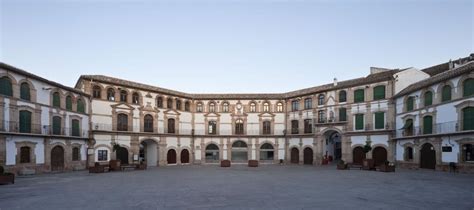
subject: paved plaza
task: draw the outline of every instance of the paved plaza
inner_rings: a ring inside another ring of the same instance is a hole
[[[215,166],[173,166],[154,168],[143,171],[114,172],[101,174],[90,174],[85,171],[57,174],[49,174],[18,178],[14,185],[0,185],[0,210],[19,209],[177,209],[458,209],[474,209],[474,175],[418,170],[399,170],[394,173],[354,170],[339,171],[333,166],[287,166],[271,165],[254,168],[234,165],[230,168],[222,168]]]

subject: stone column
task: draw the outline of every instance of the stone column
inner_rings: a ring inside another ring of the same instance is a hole
[[[162,137],[162,138],[159,142],[159,157],[160,155],[159,162],[159,166],[166,166],[167,164],[166,151],[167,145],[166,141],[166,137]]]
[[[318,151],[318,139],[317,137],[313,137],[313,165],[319,165],[322,163],[317,159],[319,158],[317,158],[319,154]]]
[[[321,165],[322,163],[322,158],[324,154],[323,150],[325,142],[324,137],[321,135],[316,135],[315,139],[316,143],[315,152],[315,161],[317,165]]]
[[[299,163],[297,163],[301,165],[304,164],[304,153],[302,138],[299,138]]]

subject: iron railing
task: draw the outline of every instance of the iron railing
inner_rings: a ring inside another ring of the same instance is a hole
[[[54,127],[50,125],[45,125],[30,123],[21,123],[17,121],[4,121],[0,127],[0,131],[4,132],[19,133],[31,134],[50,135],[64,136],[87,137],[88,135],[88,130],[68,127]]]
[[[448,122],[440,123],[432,125],[431,130],[430,127],[417,126],[413,126],[406,128],[397,129],[396,132],[396,137],[398,138],[403,137],[414,136],[427,135],[438,134],[451,133],[461,131],[459,124],[457,121],[452,121]]]

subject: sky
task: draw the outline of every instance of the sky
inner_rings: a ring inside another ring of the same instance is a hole
[[[100,74],[190,93],[280,93],[330,83],[336,78],[340,81],[367,76],[371,67],[398,68],[414,67],[419,69],[467,56],[474,51],[474,4],[472,0],[461,1],[453,0],[436,1],[420,0],[379,1],[359,0],[336,1],[322,0],[193,0],[156,1],[146,0],[45,0],[0,0],[0,61],[68,86],[74,86],[81,74]]]

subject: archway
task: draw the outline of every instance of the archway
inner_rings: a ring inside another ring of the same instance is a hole
[[[308,165],[312,165],[313,163],[313,150],[310,148],[308,147],[304,149],[304,164]]]
[[[190,158],[189,151],[187,149],[183,149],[181,152],[180,156],[181,160],[181,163],[188,163],[190,162]]]
[[[298,164],[299,162],[299,150],[296,148],[292,148],[291,151],[291,163]]]
[[[59,146],[55,146],[51,151],[51,171],[62,171],[64,168],[64,151],[63,147]]]
[[[219,147],[215,144],[210,144],[206,146],[205,151],[205,161],[208,162],[218,162],[220,157],[219,154]]]
[[[271,144],[267,143],[264,143],[260,148],[260,158],[258,158],[262,161],[270,161],[274,160],[274,148]]]
[[[323,142],[325,155],[331,160],[340,160],[342,157],[341,137],[341,135],[338,131],[332,130],[331,130],[324,132],[325,142]]]
[[[153,166],[157,166],[159,154],[158,146],[156,142],[150,139],[149,139],[142,141],[140,145],[140,151],[139,156],[140,162],[145,161],[148,167]]]
[[[387,150],[385,148],[381,147],[375,147],[372,152],[372,155],[374,160],[374,164],[375,166],[379,166],[383,164],[387,161]]]
[[[240,140],[235,142],[232,145],[232,155],[231,153],[232,161],[235,162],[243,162],[248,160],[248,156],[247,145],[246,143]]]
[[[123,147],[119,147],[116,151],[116,156],[118,161],[119,159],[122,165],[127,164],[129,163],[128,158],[128,151],[127,149]]]
[[[358,146],[353,149],[353,164],[356,165],[362,165],[363,163],[364,158],[365,160],[365,154],[363,148],[359,146]]]
[[[420,168],[431,169],[435,169],[436,163],[436,152],[434,149],[433,145],[429,143],[427,143],[423,145],[421,150],[420,153]]]
[[[168,149],[167,156],[167,163],[170,164],[176,164],[177,162],[177,155],[175,150],[174,149],[170,149],[169,151]]]

